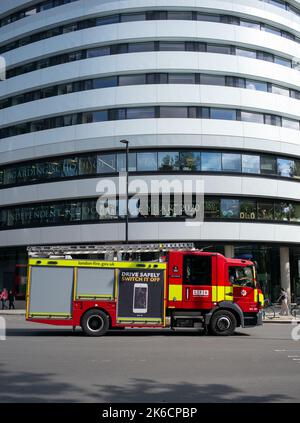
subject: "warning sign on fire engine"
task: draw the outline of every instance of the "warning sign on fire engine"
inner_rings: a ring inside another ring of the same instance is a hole
[[[117,320],[120,322],[128,321],[132,322],[147,321],[158,323],[162,323],[164,316],[164,271],[160,270],[132,269],[119,269],[118,286]]]

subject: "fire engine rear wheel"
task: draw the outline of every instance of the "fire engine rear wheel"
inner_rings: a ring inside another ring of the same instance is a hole
[[[219,310],[214,313],[211,319],[210,325],[209,327],[209,331],[212,335],[221,336],[228,336],[232,335],[235,330],[237,323],[235,316],[230,311],[224,310]]]
[[[86,335],[91,336],[103,336],[107,331],[109,327],[109,319],[108,315],[104,312],[97,309],[93,309],[86,312],[82,318],[81,325],[83,331]]]

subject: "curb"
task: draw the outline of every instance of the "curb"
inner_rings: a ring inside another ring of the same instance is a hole
[[[14,315],[25,315],[26,311],[24,310],[0,310],[0,316],[7,315],[13,316]]]
[[[294,322],[300,323],[300,320],[293,319],[285,320],[279,320],[272,319],[268,320],[264,320],[263,322],[265,325],[265,323],[269,324],[270,322],[270,324],[274,323],[285,324],[289,324],[296,323]]]

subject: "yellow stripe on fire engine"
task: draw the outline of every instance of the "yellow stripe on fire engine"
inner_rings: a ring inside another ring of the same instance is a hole
[[[29,261],[29,266],[51,266],[74,267],[111,268],[125,268],[148,269],[159,269],[166,270],[166,263],[151,262],[133,262],[123,261],[119,262],[111,261],[85,260],[63,259],[34,259],[30,258]]]
[[[182,301],[182,285],[169,285],[169,301]]]
[[[233,287],[231,286],[212,286],[212,302],[228,301],[232,301],[233,299]]]

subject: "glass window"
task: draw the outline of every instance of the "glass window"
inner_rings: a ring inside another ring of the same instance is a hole
[[[91,201],[86,201],[82,202],[81,208],[82,210],[82,221],[85,222],[90,222],[99,220],[100,218],[96,209],[96,202],[93,200],[89,200]]]
[[[176,42],[160,41],[159,44],[159,50],[162,51],[185,51],[185,42],[179,42],[181,41]]]
[[[207,47],[207,52],[213,53],[226,54],[231,54],[231,48],[230,46],[214,44],[208,44]]]
[[[89,156],[85,157],[80,157],[78,166],[79,168],[79,175],[85,175],[96,174],[97,168],[97,163],[96,156]]]
[[[213,152],[202,152],[201,155],[201,170],[204,171],[208,171],[217,172],[221,171],[222,167],[221,166],[221,161],[222,157],[221,153]]]
[[[146,84],[146,75],[144,74],[138,74],[134,75],[129,75],[119,76],[119,85],[122,86],[138,85],[142,85]]]
[[[158,170],[163,171],[175,171],[179,170],[179,153],[177,152],[159,152],[158,155]]]
[[[265,82],[253,80],[247,79],[246,82],[246,88],[249,89],[261,91],[268,92],[268,84]]]
[[[155,46],[154,42],[142,42],[138,43],[132,43],[128,44],[128,51],[129,53],[142,52],[150,52],[155,51]]]
[[[174,74],[170,73],[169,76],[169,84],[195,84],[195,74],[191,73],[192,74]]]
[[[255,220],[257,217],[257,206],[255,201],[251,200],[240,200],[240,216],[239,216],[241,220]]]
[[[276,175],[277,173],[277,161],[275,157],[261,156],[261,173],[264,174],[270,174]]]
[[[188,116],[188,108],[186,107],[171,107],[163,106],[161,107],[160,108],[160,117],[163,118],[187,118]]]
[[[100,122],[107,121],[108,119],[108,115],[107,111],[103,110],[102,111],[98,111],[92,112],[93,120],[91,121],[96,122]]]
[[[271,125],[274,126],[279,126],[279,128],[282,124],[281,122],[281,118],[280,116],[265,114],[264,117],[265,124]]]
[[[128,108],[127,111],[127,119],[148,119],[155,118],[155,107],[142,107],[140,108]]]
[[[300,178],[300,162],[299,160],[295,160],[295,172],[294,177],[298,179]]]
[[[258,202],[258,219],[261,220],[274,220],[274,204],[271,202]]]
[[[278,202],[280,203],[275,203],[275,220],[282,221],[288,221],[290,220],[291,210],[291,204],[286,202]]]
[[[186,151],[188,152],[181,152],[180,155],[180,166],[181,170],[186,171],[200,171],[201,169],[201,154],[202,153],[198,152]]]
[[[222,167],[223,171],[234,172],[241,172],[241,154],[227,153],[222,153]]]
[[[78,175],[78,158],[73,157],[75,158],[64,159],[63,162],[63,175],[66,177],[73,177]]]
[[[113,87],[117,86],[117,77],[111,76],[113,77],[109,77],[94,79],[93,82],[93,89],[97,89],[109,87]]]
[[[147,152],[143,153],[137,153],[137,170],[140,171],[156,171],[157,169],[157,153],[155,152]]]
[[[250,58],[255,58],[256,60],[256,51],[252,50],[237,48],[236,49],[236,55],[239,56]]]
[[[266,52],[258,51],[257,54],[257,59],[263,60],[266,61],[273,62],[274,60],[274,56],[271,54]]]
[[[294,203],[290,205],[290,220],[294,222],[300,222],[300,204]]]
[[[248,112],[242,111],[241,114],[241,120],[245,122],[261,123],[262,125],[264,122],[264,115],[260,113]]]
[[[92,49],[88,49],[87,52],[87,58],[90,58],[103,56],[110,55],[110,47],[108,46],[103,46],[105,47],[101,47]]]
[[[207,199],[206,197],[204,204],[204,209],[205,219],[216,219],[220,217],[220,200],[218,199]]]
[[[260,156],[250,155],[242,155],[242,171],[243,173],[247,173],[260,174]]]
[[[148,20],[167,20],[167,12],[165,11],[148,11],[150,12],[146,12],[147,21]]]
[[[282,118],[282,127],[283,127],[291,129],[298,130],[300,129],[299,125],[299,121],[295,120],[292,119]]]
[[[117,156],[117,168],[118,172],[125,172],[126,170],[126,154],[124,153],[118,153]],[[128,164],[128,168],[129,172],[136,171],[136,153],[133,153],[129,152]]]
[[[152,74],[147,74],[147,84],[167,84],[168,82],[168,74],[166,73],[150,73]]]
[[[202,286],[211,285],[212,281],[212,260],[211,256],[203,256],[193,254],[195,255],[185,255],[183,261],[183,273],[184,271],[183,280],[184,285],[198,285]]]
[[[240,22],[240,26],[247,27],[247,28],[251,28],[255,29],[260,30],[260,24],[255,22],[241,19]]]
[[[115,173],[117,172],[116,161],[116,154],[101,154],[97,156],[97,173],[101,174],[104,173]]]
[[[197,20],[199,21],[216,22],[220,22],[220,15],[207,14],[201,13],[197,13]]]
[[[118,218],[117,207],[117,200],[114,198],[102,198],[98,200],[97,205],[97,211],[99,215],[99,219],[102,220],[109,220],[116,219]]]
[[[128,22],[141,21],[145,21],[146,19],[145,13],[122,13],[120,17],[121,22]]]
[[[168,20],[193,20],[193,12],[187,11],[168,11]]]
[[[292,63],[291,60],[286,59],[276,56],[275,55],[274,62],[274,63],[284,66],[291,68],[292,67]]]
[[[281,31],[278,29],[272,26],[266,25],[267,24],[263,25],[262,26],[262,30],[264,31],[272,34],[281,36]]]
[[[290,178],[294,177],[295,171],[295,162],[294,160],[284,159],[277,159],[277,167],[278,175],[285,177],[290,177]]]
[[[290,96],[290,92],[289,89],[281,87],[277,85],[274,85],[273,83],[272,88],[272,93],[281,95],[289,97]]]
[[[200,77],[200,83],[203,85],[210,85],[221,86],[225,86],[225,78],[224,76],[214,75],[209,75],[201,74]]]
[[[291,90],[291,97],[296,99],[300,100],[300,92],[295,90]]]
[[[210,111],[210,115],[211,119],[231,120],[236,120],[237,118],[236,110],[232,109],[225,109],[211,108]]]
[[[105,25],[117,23],[119,22],[119,15],[113,15],[109,16],[106,16],[98,18],[96,18],[96,26],[100,26]]]
[[[237,199],[221,199],[221,218],[232,219],[239,219],[240,217],[240,201]]]

